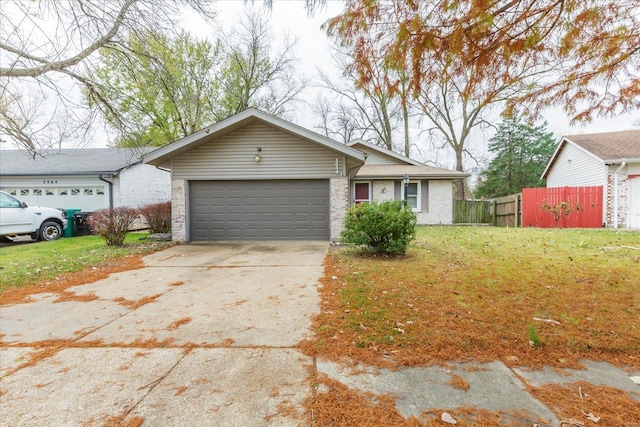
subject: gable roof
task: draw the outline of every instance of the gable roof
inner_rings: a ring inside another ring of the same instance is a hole
[[[175,157],[214,139],[218,138],[252,123],[259,122],[265,123],[287,133],[328,149],[353,158],[362,163],[364,162],[366,156],[362,152],[290,122],[254,108],[250,108],[237,114],[165,146],[145,155],[142,161],[158,166]]]
[[[567,144],[572,144],[582,150],[606,164],[627,161],[640,162],[640,130],[629,130],[625,131],[607,132],[600,133],[564,136],[555,151],[542,175],[542,179],[545,179],[560,153]]]
[[[424,165],[365,165],[360,168],[356,174],[356,178],[397,178],[408,174],[411,179],[462,179],[470,176],[470,173],[456,171]]]
[[[392,158],[398,160],[402,161],[408,164],[419,166],[424,164],[410,158],[394,152],[378,145],[372,144],[361,139],[357,139],[348,143],[349,146],[355,148],[362,147],[365,151],[370,150]]]
[[[84,175],[117,174],[123,169],[141,163],[142,154],[150,149],[108,148],[88,148],[84,149],[60,149],[40,150],[34,158],[24,150],[0,150],[0,176],[25,176],[58,175]]]
[[[623,159],[640,158],[640,130],[622,131],[591,134],[565,136],[564,139],[568,140],[592,153],[604,161],[616,159]]]

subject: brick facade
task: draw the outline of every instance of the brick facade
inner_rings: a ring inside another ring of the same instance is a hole
[[[451,180],[430,180],[421,182],[423,187],[428,185],[428,191],[426,195],[428,197],[428,201],[423,201],[422,205],[428,207],[417,213],[418,225],[433,224],[453,224],[453,184]]]
[[[625,228],[628,226],[629,202],[629,192],[630,182],[626,168],[617,173],[618,185],[618,200],[617,223],[617,228]],[[613,227],[615,224],[614,218],[615,178],[615,173],[619,166],[609,166],[607,172],[605,221],[606,227]]]
[[[183,179],[173,179],[171,183],[172,201],[172,241],[183,243],[187,241],[187,228],[186,216],[187,210],[187,181]]]
[[[171,200],[170,182],[171,180],[170,173],[152,166],[144,164],[140,164],[129,168],[124,169],[114,181],[114,207],[123,206],[138,208],[149,204],[166,202]]]
[[[330,238],[331,242],[340,242],[340,235],[343,229],[344,219],[349,206],[349,181],[347,177],[335,177],[330,179]]]

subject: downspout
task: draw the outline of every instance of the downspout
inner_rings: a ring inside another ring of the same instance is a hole
[[[112,182],[105,179],[101,173],[98,178],[102,181],[107,183],[109,188],[109,208],[113,208],[113,184]]]
[[[622,161],[618,169],[614,173],[614,204],[613,208],[614,212],[614,229],[618,229],[618,192],[619,194],[618,185],[619,182],[618,177],[619,172],[626,166],[626,162]]]

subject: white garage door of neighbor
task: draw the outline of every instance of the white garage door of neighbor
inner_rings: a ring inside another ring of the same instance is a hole
[[[95,186],[70,186],[66,187],[34,187],[8,188],[4,190],[13,195],[26,202],[31,206],[40,206],[65,209],[78,209],[89,212],[107,207],[106,202],[107,200],[104,187]]]
[[[189,181],[190,207],[190,241],[241,240],[329,240],[329,180],[255,180],[251,181]]]

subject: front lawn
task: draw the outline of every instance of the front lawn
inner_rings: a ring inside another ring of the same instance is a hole
[[[64,238],[54,241],[4,245],[0,250],[0,295],[13,288],[45,284],[49,281],[54,281],[62,275],[83,272],[86,276],[93,270],[110,262],[121,259],[128,255],[149,253],[169,244],[163,243],[151,243],[139,239],[147,237],[149,233],[129,233],[125,241],[125,246],[119,248],[113,247],[108,247],[102,237],[93,235],[70,238]]]
[[[379,366],[408,366],[474,358],[482,361],[501,360],[507,364],[539,367],[543,365],[574,366],[579,359],[606,360],[619,365],[640,367],[640,232],[601,230],[470,227],[424,227],[418,229],[417,237],[406,256],[393,258],[346,249],[331,253],[327,259],[321,293],[323,310],[314,320],[315,339],[302,345],[308,352],[334,359],[344,358]]]

